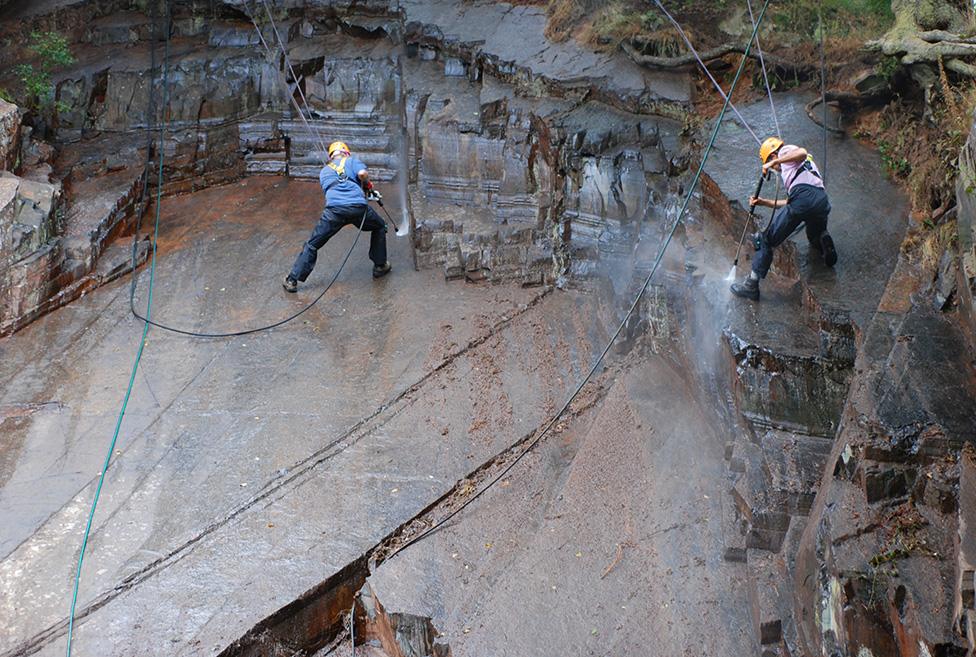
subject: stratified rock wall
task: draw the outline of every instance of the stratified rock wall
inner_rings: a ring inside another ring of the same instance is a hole
[[[18,162],[21,148],[20,131],[20,118],[18,108],[12,104],[0,99],[0,170],[13,171]]]
[[[4,28],[11,60],[22,61],[29,51],[23,34],[64,24],[77,63],[55,75],[56,116],[45,127],[66,147],[48,174],[68,180],[63,244],[50,269],[48,293],[92,272],[106,246],[140,205],[148,129],[163,122],[164,194],[181,193],[235,180],[251,172],[315,178],[326,158],[326,145],[337,138],[347,142],[380,183],[400,183],[398,172],[410,180],[409,205],[418,267],[440,267],[447,277],[539,284],[587,274],[597,260],[635,233],[642,221],[666,200],[676,142],[663,145],[660,134],[678,135],[677,123],[660,130],[661,121],[645,113],[677,117],[690,103],[690,87],[685,73],[650,73],[620,54],[590,52],[576,44],[557,44],[541,36],[546,19],[544,9],[479,1],[463,8],[456,3],[294,2],[276,4],[276,32],[259,6],[241,2],[172,4],[169,41],[163,41],[163,7],[116,0],[92,4],[61,3],[22,9]],[[485,41],[471,28],[492,16],[501,17],[500,38]],[[255,9],[260,36],[248,16]]]
[[[943,312],[944,303],[932,304],[931,286],[902,254],[878,312],[862,332],[848,399],[813,509],[796,553],[795,604],[801,649],[805,654],[899,656],[972,654],[974,631],[973,529],[975,521],[972,444],[976,434],[976,373],[972,324],[972,231],[974,212],[972,182],[973,137],[961,157],[959,189],[960,311]]]
[[[8,172],[0,172],[0,334],[8,331],[33,313],[50,296],[57,284],[50,272],[57,272],[62,259],[60,233],[61,208],[62,193],[59,185],[21,179]]]
[[[976,124],[959,156],[959,176],[957,182],[957,213],[958,239],[957,244],[958,262],[956,287],[958,291],[960,305],[968,327],[970,335],[976,335]]]

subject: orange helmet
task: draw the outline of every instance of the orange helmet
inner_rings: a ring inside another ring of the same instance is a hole
[[[339,141],[335,141],[329,145],[328,150],[328,154],[331,159],[336,152],[343,152],[348,155],[350,151],[347,145],[343,142]]]
[[[767,162],[770,156],[781,148],[784,144],[783,140],[777,137],[768,137],[762,144],[760,150],[760,157],[763,164]]]

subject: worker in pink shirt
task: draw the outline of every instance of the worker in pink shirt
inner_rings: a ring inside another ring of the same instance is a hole
[[[750,198],[750,206],[773,207],[776,211],[767,229],[758,235],[757,248],[750,273],[742,282],[733,284],[730,289],[735,295],[755,301],[759,301],[759,281],[767,275],[772,262],[774,249],[791,236],[801,224],[805,224],[807,238],[812,248],[820,252],[826,265],[831,267],[837,262],[837,253],[832,239],[827,230],[828,218],[831,208],[822,177],[812,158],[804,148],[786,144],[778,137],[770,137],[761,145],[760,154],[764,176],[772,169],[781,173],[788,198],[776,201],[757,197]]]

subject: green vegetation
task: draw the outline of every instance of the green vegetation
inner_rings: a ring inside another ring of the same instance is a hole
[[[593,15],[588,24],[584,29],[584,41],[599,45],[618,44],[624,40],[635,36],[643,32],[654,32],[663,26],[664,21],[659,12],[655,10],[650,10],[642,12],[631,10],[622,0],[609,3]]]
[[[546,0],[549,19],[546,35],[559,41],[568,37],[577,29],[582,29],[583,40],[595,45],[614,46],[629,38],[640,37],[653,42],[658,31],[668,27],[660,11],[646,0],[613,0],[609,2],[594,0]],[[895,18],[888,0],[823,0],[823,18],[827,33],[834,38],[866,33],[880,35],[894,24]],[[795,0],[787,3],[771,3],[768,16],[769,24],[784,35],[795,35],[805,38],[818,38],[820,0]],[[714,29],[730,10],[744,7],[744,3],[727,0],[666,0],[662,4],[682,22],[686,20],[694,33],[707,39],[718,35],[702,34],[710,28]],[[759,12],[763,0],[752,0],[754,12]]]
[[[896,72],[900,69],[900,61],[898,57],[890,56],[884,56],[876,67],[878,74],[882,76],[887,83],[891,84],[894,80]]]
[[[864,120],[857,134],[873,140],[877,146],[885,166],[892,176],[903,181],[910,196],[913,209],[923,224],[926,217],[953,202],[955,197],[955,185],[959,168],[959,155],[971,128],[973,111],[976,106],[976,88],[966,83],[952,84],[942,68],[939,83],[933,87],[925,105],[896,98],[882,110],[875,125],[871,125],[869,120]]]
[[[900,154],[904,152],[904,142],[902,136],[898,134],[897,139],[897,143],[892,143],[882,138],[877,141],[877,147],[881,156],[882,162],[885,168],[892,177],[901,178],[907,177],[911,172],[912,168],[907,158]]]
[[[843,36],[866,31],[879,34],[894,24],[895,16],[891,9],[890,0],[823,0],[823,19],[828,35]],[[819,31],[820,4],[819,0],[803,0],[796,2],[784,3],[773,8],[771,15],[774,24],[778,30],[798,33],[804,36],[819,39]]]
[[[52,83],[52,73],[57,69],[74,63],[75,59],[71,52],[66,37],[55,32],[32,32],[28,49],[38,58],[37,65],[26,63],[18,65],[15,70],[23,86],[25,96],[22,103],[27,107],[34,110],[63,109],[54,105],[54,89]]]

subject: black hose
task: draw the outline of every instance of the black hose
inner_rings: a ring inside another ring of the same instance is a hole
[[[362,232],[368,212],[368,204],[353,242],[347,251],[338,268],[327,285],[313,301],[295,313],[283,319],[268,325],[255,328],[234,331],[215,333],[209,333],[194,331],[172,327],[153,320],[148,319],[140,314],[136,309],[134,303],[134,294],[130,295],[130,310],[134,316],[143,321],[147,322],[152,326],[178,334],[201,338],[220,338],[241,336],[269,330],[279,327],[297,318],[316,305],[329,290],[336,281],[349,259],[357,243]],[[136,275],[134,271],[132,291],[134,293]]]

